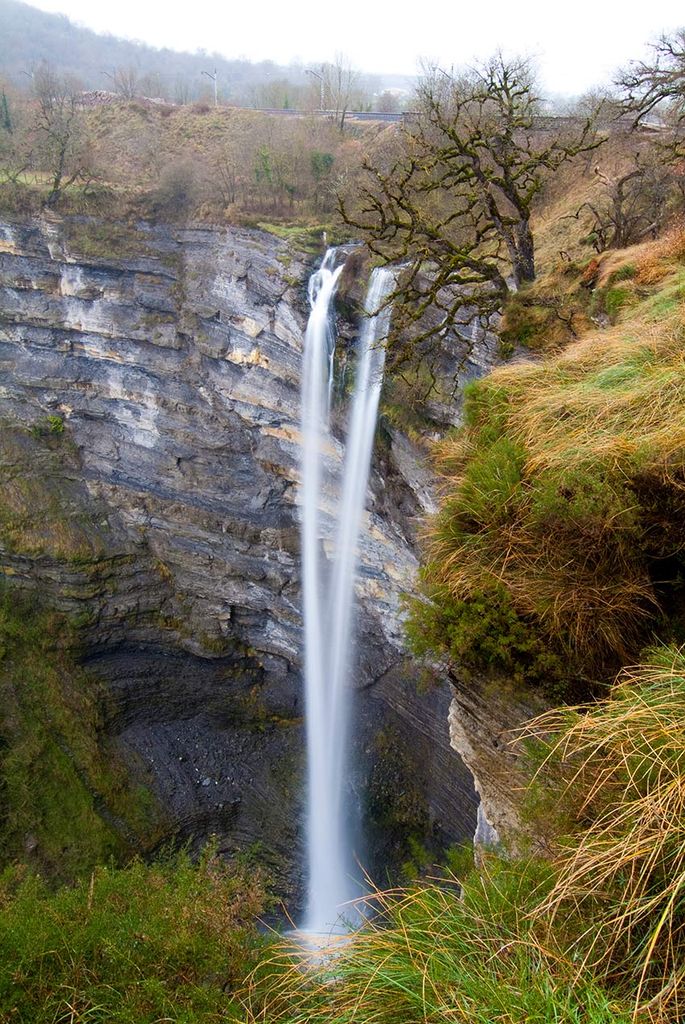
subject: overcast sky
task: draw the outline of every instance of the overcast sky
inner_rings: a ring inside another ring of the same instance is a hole
[[[301,0],[94,0],[31,0],[32,5],[47,11],[64,13],[83,25],[125,37],[182,50],[214,49],[229,58],[270,59],[284,64],[294,60],[314,63],[332,59],[336,52],[343,52],[363,71],[415,74],[419,58],[435,59],[445,66],[465,64],[501,48],[507,55],[531,54],[537,58],[543,84],[547,92],[573,94],[610,79],[616,67],[645,54],[645,45],[663,33],[685,25],[685,6],[675,0],[623,0],[509,0],[417,0],[340,0],[335,4]]]

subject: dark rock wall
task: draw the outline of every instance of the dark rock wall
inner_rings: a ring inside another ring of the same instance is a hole
[[[298,513],[299,374],[308,269],[305,259],[274,236],[248,230],[119,229],[114,238],[94,222],[44,220],[0,225],[0,422],[4,436],[0,467],[6,479],[24,477],[49,512],[42,538],[0,530],[0,563],[10,583],[34,590],[81,621],[86,662],[112,693],[106,724],[128,758],[151,771],[157,795],[169,817],[169,833],[199,844],[214,832],[223,850],[243,849],[257,842],[288,891],[298,887],[301,856],[303,730]],[[371,737],[389,724],[425,752],[421,786],[428,814],[447,842],[472,834],[476,811],[471,778],[450,746],[446,722],[448,691],[421,696],[406,666],[400,607],[401,592],[412,588],[417,565],[413,545],[416,517],[430,500],[425,469],[406,440],[397,436],[384,456],[383,475],[376,470],[358,586],[360,657],[354,678],[359,691],[356,766],[373,761]],[[334,441],[330,453],[332,507],[342,447]]]

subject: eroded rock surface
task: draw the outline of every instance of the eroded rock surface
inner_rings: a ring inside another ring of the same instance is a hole
[[[525,790],[530,780],[530,771],[522,761],[522,751],[516,740],[517,730],[547,707],[543,697],[530,691],[523,691],[506,682],[476,678],[460,678],[459,673],[451,673],[453,695],[449,711],[449,727],[451,743],[473,775],[475,786],[480,798],[475,839],[476,846],[492,846],[504,839],[511,850],[516,850],[522,839],[530,839],[529,828],[522,819],[521,810]]]
[[[200,845],[213,832],[226,852],[259,843],[262,857],[276,869],[285,891],[297,889],[301,867],[303,723],[302,714],[298,478],[300,356],[306,309],[307,258],[271,234],[242,230],[122,228],[113,239],[93,221],[44,221],[0,225],[0,397],[4,439],[0,466],[5,480],[26,480],[15,496],[18,511],[14,529],[1,531],[3,571],[12,584],[31,588],[81,621],[86,664],[107,683],[112,696],[106,724],[131,763],[145,767],[169,821],[168,832]],[[399,435],[392,439],[372,477],[368,526],[360,555],[360,660],[354,677],[359,690],[355,787],[375,757],[373,738],[383,729],[414,745],[426,815],[445,843],[471,834],[476,820],[472,779],[451,747],[445,723],[448,690],[420,695],[407,667],[401,623],[400,593],[412,588],[417,566],[414,544],[417,519],[432,503],[428,477],[411,445]],[[30,520],[40,502],[45,505],[45,530],[31,532]],[[341,461],[341,445],[334,440],[329,454],[332,480]]]

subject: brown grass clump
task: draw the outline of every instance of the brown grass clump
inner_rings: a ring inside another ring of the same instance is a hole
[[[661,290],[631,310],[620,326],[592,334],[544,363],[519,363],[501,369],[468,389],[465,408],[466,426],[437,449],[446,492],[441,510],[430,528],[426,577],[428,595],[454,604],[454,615],[462,624],[465,604],[497,591],[504,592],[514,614],[564,660],[575,678],[610,678],[621,665],[634,658],[648,638],[670,577],[663,579],[667,559],[680,559],[685,518],[685,339],[681,277],[669,277]]]
[[[636,263],[636,283],[643,285],[650,285],[663,281],[676,266],[685,263],[685,225],[681,222],[665,235],[656,241],[645,246],[641,246],[642,253]]]
[[[685,652],[671,646],[652,651],[648,664],[625,671],[608,699],[590,708],[581,708],[570,726],[568,713],[550,712],[531,725],[532,732],[562,731],[553,749],[567,765],[567,798],[574,801],[579,790],[583,795],[578,815],[592,825],[563,844],[559,855],[559,872],[551,891],[534,912],[554,926],[570,911],[589,922],[585,933],[576,941],[578,970],[602,970],[606,976],[631,978],[635,992],[635,1019],[682,1020],[685,1009],[685,729]]]

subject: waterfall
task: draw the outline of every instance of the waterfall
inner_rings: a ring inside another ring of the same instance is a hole
[[[308,777],[307,843],[308,893],[304,932],[328,933],[344,926],[345,905],[360,893],[353,879],[352,837],[344,801],[347,740],[351,692],[349,671],[352,664],[354,587],[358,545],[364,509],[391,309],[384,305],[394,285],[394,274],[386,269],[374,269],[365,302],[365,314],[359,341],[354,392],[350,410],[340,496],[333,513],[334,557],[332,571],[325,572],[321,539],[323,531],[321,512],[325,476],[324,459],[329,440],[329,421],[335,339],[331,325],[331,308],[341,268],[334,269],[335,250],[328,250],[320,269],[312,275],[309,285],[311,312],[305,336],[302,394],[302,539]]]

